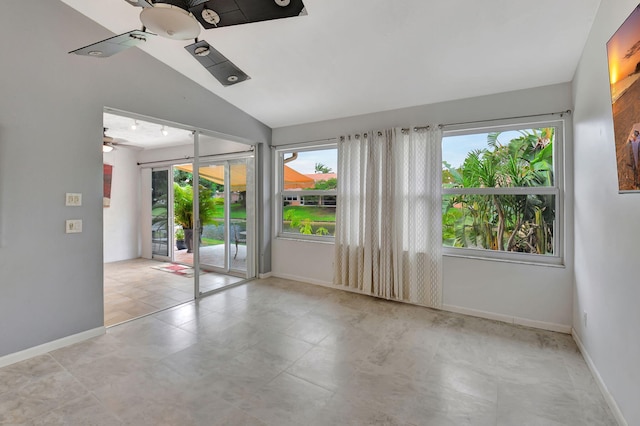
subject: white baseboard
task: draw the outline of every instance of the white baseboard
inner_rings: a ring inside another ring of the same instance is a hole
[[[446,311],[477,317],[513,324],[535,328],[567,334],[571,334],[572,327],[568,325],[559,324],[528,319],[501,314],[489,312],[467,308],[450,305],[443,305],[442,309]]]
[[[571,334],[572,326],[533,320],[494,313],[471,309],[450,305],[443,305],[441,309],[447,311],[477,317],[483,318],[540,329],[558,332],[566,334]],[[286,279],[333,288],[360,294],[366,294],[350,288],[333,284],[333,283],[301,276],[272,272],[271,276],[279,278]]]
[[[269,278],[273,276],[272,272],[269,272],[265,273],[259,273],[258,276],[259,279],[264,279]]]
[[[628,426],[627,422],[613,397],[610,393],[600,374],[579,337],[576,331],[572,328],[571,334],[588,366],[604,398],[612,412],[616,420],[620,426]]]
[[[93,329],[62,338],[27,349],[0,357],[0,368],[6,366],[38,356],[49,352],[64,347],[95,337],[105,334],[106,330],[105,327],[98,327]]]
[[[337,288],[332,282],[328,282],[320,280],[317,280],[306,277],[287,274],[278,273],[272,271],[271,276],[279,278],[286,279],[303,282],[303,283],[307,283],[330,287]]]

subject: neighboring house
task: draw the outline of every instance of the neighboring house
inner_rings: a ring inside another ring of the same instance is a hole
[[[299,206],[297,205],[318,206],[325,206],[336,207],[336,197],[332,195],[315,196],[311,195],[302,196],[301,194],[296,196],[288,196],[284,198],[286,205]],[[313,180],[314,184],[319,182],[337,178],[337,173],[311,173],[313,174],[303,174]],[[308,188],[297,188],[291,190],[302,190]]]

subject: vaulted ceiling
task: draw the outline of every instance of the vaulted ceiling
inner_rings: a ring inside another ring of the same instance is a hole
[[[183,48],[194,41],[179,41],[155,37],[140,48],[217,95],[273,128],[291,125],[566,82],[572,79],[599,4],[601,0],[547,0],[525,1],[501,0],[474,1],[466,0],[304,0],[307,15],[291,18],[203,30],[200,36],[250,76],[250,80],[225,88]],[[133,7],[124,0],[61,0],[116,34],[142,28],[139,19],[140,8]],[[97,41],[78,37],[78,48]]]

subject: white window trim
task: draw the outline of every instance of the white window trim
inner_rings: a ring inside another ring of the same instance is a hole
[[[326,243],[333,243],[335,239],[333,235],[329,236],[308,235],[290,232],[283,231],[283,201],[285,197],[300,196],[337,196],[337,190],[283,190],[284,182],[283,169],[284,163],[284,154],[293,151],[299,152],[335,149],[337,150],[338,146],[336,141],[330,142],[309,144],[309,143],[283,145],[283,146],[274,147],[274,190],[274,231],[275,237],[281,239],[306,241]]]
[[[555,195],[556,211],[554,225],[554,255],[546,255],[501,251],[477,248],[467,248],[443,246],[443,255],[448,256],[491,260],[518,263],[563,267],[565,250],[566,238],[564,226],[564,175],[565,168],[564,155],[565,140],[570,123],[564,118],[559,118],[553,115],[546,117],[535,117],[518,119],[498,120],[484,123],[480,126],[457,125],[443,131],[443,141],[445,137],[482,133],[550,127],[556,127],[553,150],[554,186],[548,187],[496,188],[442,188],[441,195],[458,194],[486,195],[493,194],[502,195],[523,194],[546,194]]]

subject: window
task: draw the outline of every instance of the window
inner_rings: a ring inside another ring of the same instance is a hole
[[[332,240],[335,233],[336,201],[337,185],[337,148],[335,144],[319,146],[295,148],[289,147],[277,151],[278,170],[277,184],[278,216],[278,235],[315,240]]]
[[[442,142],[442,219],[443,243],[446,254],[453,254],[550,263],[561,263],[560,243],[561,176],[558,172],[559,161],[558,156],[562,145],[563,127],[561,121],[528,125],[495,127],[478,130],[445,131]]]

